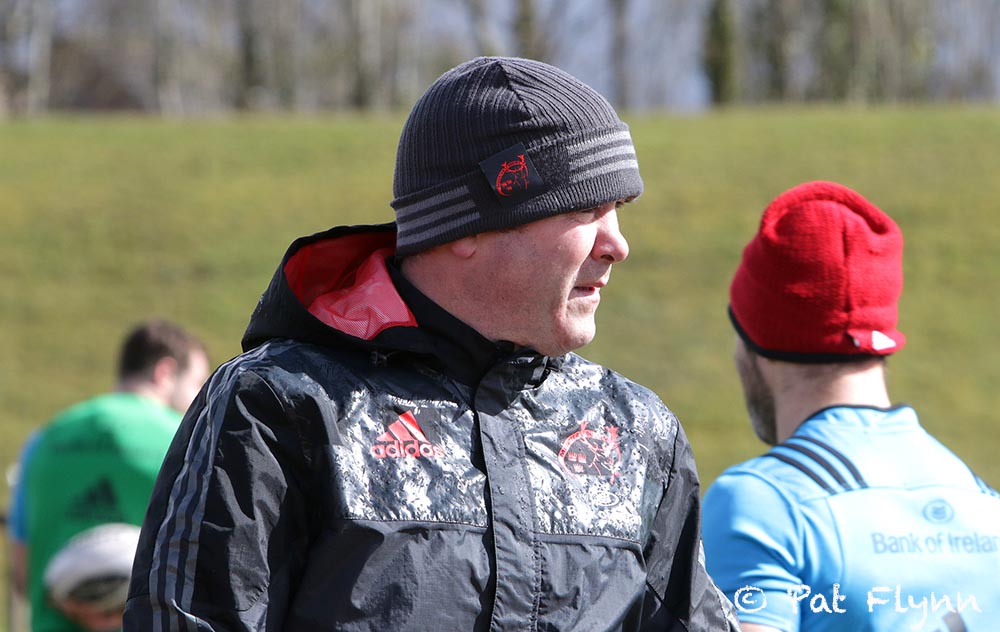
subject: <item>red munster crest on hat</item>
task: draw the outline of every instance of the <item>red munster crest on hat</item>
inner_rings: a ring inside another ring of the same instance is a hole
[[[508,207],[541,194],[548,189],[536,169],[522,144],[516,144],[482,161],[480,167],[502,206]]]
[[[516,160],[503,163],[495,183],[495,189],[498,195],[506,197],[511,195],[513,192],[522,190],[527,191],[530,185],[529,178],[529,172],[524,153],[518,155]]]
[[[587,422],[580,422],[579,429],[571,433],[563,440],[558,456],[564,468],[574,476],[597,476],[607,478],[611,484],[621,475],[622,458],[618,436],[618,427],[608,426],[602,429],[592,429],[587,427]]]

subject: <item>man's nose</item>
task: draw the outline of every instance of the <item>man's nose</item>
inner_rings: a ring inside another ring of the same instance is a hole
[[[624,261],[629,253],[629,247],[626,239],[620,230],[616,210],[612,208],[600,218],[600,227],[598,237],[595,244],[595,257],[613,263]]]

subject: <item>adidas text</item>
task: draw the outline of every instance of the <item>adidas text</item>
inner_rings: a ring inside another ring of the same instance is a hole
[[[396,441],[395,442],[377,443],[371,447],[371,454],[378,459],[393,458],[404,458],[408,457],[417,458],[421,457],[432,458],[439,458],[444,456],[444,452],[440,447],[427,443],[422,443],[415,441],[406,442]]]

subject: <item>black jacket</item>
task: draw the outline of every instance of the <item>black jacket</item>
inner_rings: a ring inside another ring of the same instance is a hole
[[[393,228],[389,225],[335,229],[294,242],[253,315],[244,339],[245,353],[216,370],[189,411],[164,462],[143,529],[125,617],[125,631],[226,630],[735,630],[728,603],[708,577],[700,557],[698,480],[689,446],[677,420],[650,391],[574,354],[555,359],[488,341],[431,302],[402,278],[392,262]]]

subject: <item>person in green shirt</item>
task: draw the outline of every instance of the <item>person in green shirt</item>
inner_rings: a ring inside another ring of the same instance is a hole
[[[33,632],[72,632],[120,628],[121,610],[95,611],[82,602],[53,602],[43,580],[48,562],[72,537],[95,526],[110,523],[141,524],[160,465],[183,415],[209,373],[209,365],[204,343],[174,323],[157,319],[138,324],[124,339],[115,392],[99,395],[65,409],[32,438],[22,462],[22,477],[15,492],[14,516],[21,528],[11,530],[15,536],[12,559],[15,586],[27,591],[30,607]]]

